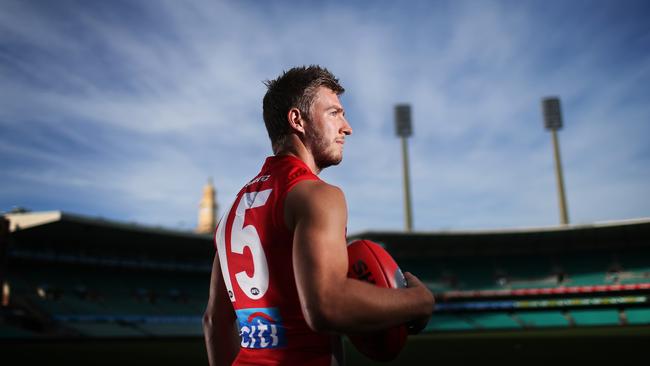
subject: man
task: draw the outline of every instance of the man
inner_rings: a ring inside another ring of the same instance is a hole
[[[409,288],[399,289],[385,289],[347,277],[348,262],[346,244],[347,209],[344,196],[340,189],[321,181],[317,176],[324,168],[341,163],[345,138],[353,133],[338,97],[345,90],[326,68],[312,66],[292,68],[276,79],[266,83],[268,90],[263,101],[264,121],[272,143],[274,156],[267,158],[259,174],[244,186],[218,224],[215,239],[217,250],[212,271],[210,297],[204,317],[204,331],[210,365],[342,365],[340,334],[384,329],[409,322],[411,332],[416,333],[425,327],[433,309],[434,300],[430,291],[413,275],[405,273]]]

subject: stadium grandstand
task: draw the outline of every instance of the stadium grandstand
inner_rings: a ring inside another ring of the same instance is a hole
[[[23,337],[32,338],[133,337],[202,336],[201,317],[207,299],[213,252],[210,235],[166,230],[79,216],[61,212],[39,212],[8,214],[10,234],[5,249],[3,309],[4,320],[0,330],[0,337],[7,338]]]
[[[426,282],[437,297],[436,309],[424,335],[413,337],[395,364],[408,364],[423,357],[422,350],[435,350],[437,361],[452,361],[474,348],[477,361],[491,355],[503,358],[508,351],[514,354],[523,346],[530,356],[558,355],[547,347],[534,348],[544,338],[557,347],[568,339],[586,339],[581,352],[601,355],[593,349],[604,336],[625,340],[620,342],[608,338],[607,347],[624,346],[640,350],[650,334],[650,218],[597,224],[511,230],[416,233],[370,231],[350,236],[349,240],[363,238],[379,242],[393,255],[404,271],[411,271]],[[2,317],[0,321],[0,343],[5,352],[12,350],[26,362],[54,361],[100,364],[129,363],[138,358],[137,364],[203,364],[207,362],[202,336],[201,318],[207,299],[214,248],[211,235],[131,224],[55,211],[51,212],[22,212],[7,214],[0,246],[2,297]],[[365,364],[359,355],[346,344],[351,364]],[[569,341],[562,354],[581,354],[580,347]],[[503,338],[499,346],[493,342]]]
[[[494,329],[570,328],[596,326],[642,326],[650,324],[650,220],[631,220],[624,222],[545,228],[475,232],[431,233],[406,234],[402,233],[368,232],[358,236],[380,242],[395,256],[403,269],[419,275],[436,295],[437,303],[434,315],[428,327],[429,332],[460,331],[478,331]]]

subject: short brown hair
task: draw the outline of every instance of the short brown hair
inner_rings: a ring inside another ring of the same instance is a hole
[[[263,116],[267,131],[274,150],[284,143],[285,137],[289,135],[290,129],[287,119],[288,111],[292,108],[298,108],[305,118],[310,118],[310,111],[318,88],[322,86],[329,88],[339,96],[346,90],[339,83],[338,79],[329,71],[325,68],[317,65],[306,66],[296,67],[284,72],[276,80],[268,80],[264,82],[268,89],[263,99]]]

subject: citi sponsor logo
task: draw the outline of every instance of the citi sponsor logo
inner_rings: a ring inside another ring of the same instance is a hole
[[[248,348],[263,349],[276,348],[286,346],[286,338],[284,328],[277,308],[250,308],[248,309],[241,309],[236,311],[240,329],[241,343],[241,347]]]

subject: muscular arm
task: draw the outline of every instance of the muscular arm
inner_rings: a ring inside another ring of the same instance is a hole
[[[337,188],[320,181],[305,181],[298,184],[288,195],[285,202],[285,218],[288,227],[294,230],[293,261],[298,292],[305,317],[311,328],[317,331],[331,331],[345,333],[383,329],[429,316],[433,309],[433,297],[428,289],[421,285],[415,287],[402,289],[385,289],[347,277],[348,262],[345,231],[347,219],[347,210],[343,193]]]
[[[239,351],[239,337],[235,321],[235,314],[224,284],[220,267],[218,255],[215,255],[212,271],[211,279],[209,300],[203,318],[203,326],[209,364],[213,366],[218,365],[231,365]]]

